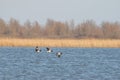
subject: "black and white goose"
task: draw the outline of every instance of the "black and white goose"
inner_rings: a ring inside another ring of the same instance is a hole
[[[62,52],[57,52],[56,55],[59,59],[60,58],[62,54]]]
[[[53,50],[51,50],[51,49],[47,47],[48,48],[46,48],[48,53],[53,52]]]
[[[37,52],[41,52],[41,50],[37,47],[39,46],[36,46],[35,51]]]

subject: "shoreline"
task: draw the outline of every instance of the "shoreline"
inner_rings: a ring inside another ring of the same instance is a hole
[[[4,47],[2,46],[9,47],[32,47],[36,46],[45,47],[76,47],[80,48],[78,47],[83,48],[120,48],[120,39],[28,39],[12,38],[0,38],[0,47]]]

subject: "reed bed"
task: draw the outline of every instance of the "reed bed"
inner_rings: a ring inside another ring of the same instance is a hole
[[[0,39],[0,46],[13,46],[11,47],[18,46],[33,46],[48,47],[89,47],[87,48],[91,47],[89,48],[96,47],[111,48],[119,48],[120,46],[120,40],[118,39],[119,40],[115,39],[22,39],[8,38],[4,38]]]

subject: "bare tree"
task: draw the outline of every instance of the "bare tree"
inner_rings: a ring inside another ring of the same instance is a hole
[[[42,35],[41,27],[39,23],[36,21],[35,21],[32,26],[32,31],[31,32],[33,37],[41,37]]]
[[[5,36],[6,35],[6,31],[7,29],[5,21],[2,19],[0,19],[0,36]]]
[[[120,38],[120,25],[118,23],[114,23],[104,22],[102,24],[102,29],[104,36],[104,38]]]
[[[19,33],[20,25],[18,21],[12,18],[11,18],[8,25],[8,28],[10,36],[17,37],[19,36]]]
[[[107,38],[116,39],[120,39],[120,23],[118,22],[113,23],[109,22],[104,22],[100,25],[99,26],[92,20],[88,20],[75,26],[74,20],[72,20],[69,22],[66,21],[66,22],[55,21],[50,19],[48,19],[45,25],[46,26],[42,26],[36,21],[32,23],[28,20],[23,24],[25,25],[21,25],[16,19],[11,18],[8,24],[7,22],[6,22],[2,19],[0,19],[0,37],[9,37],[26,38]]]

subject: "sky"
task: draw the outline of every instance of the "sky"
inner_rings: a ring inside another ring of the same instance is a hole
[[[48,19],[52,19],[54,20],[63,22],[68,21],[75,20],[73,21],[77,24],[83,22],[87,20],[93,20],[98,24],[104,21],[114,22],[117,21],[119,22],[120,20],[120,0],[0,0],[0,18],[4,19],[5,21],[9,21],[11,17],[12,18],[17,19],[20,23],[24,23],[25,21],[30,20],[32,22],[37,21],[41,24],[45,24],[47,20]]]

